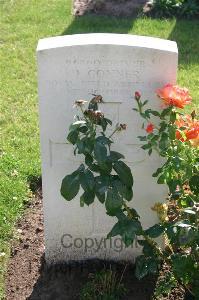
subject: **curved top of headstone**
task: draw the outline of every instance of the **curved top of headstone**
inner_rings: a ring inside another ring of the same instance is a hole
[[[60,48],[64,47],[90,45],[112,45],[131,46],[145,48],[155,49],[163,51],[174,52],[178,52],[177,46],[176,42],[168,40],[157,38],[152,37],[135,35],[125,34],[100,33],[90,33],[88,34],[79,34],[60,36],[53,37],[41,39],[38,41],[37,51],[40,51],[50,49]]]

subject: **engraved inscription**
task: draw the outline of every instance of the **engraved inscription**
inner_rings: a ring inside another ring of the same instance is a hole
[[[83,162],[84,161],[84,157],[82,155],[74,156],[73,152],[74,150],[72,145],[68,143],[55,142],[50,140],[49,141],[49,166],[52,167],[57,166],[55,165],[60,165],[64,166],[68,164],[68,157],[70,157],[70,163],[79,164]],[[136,144],[127,144],[123,145],[123,154],[124,152],[126,158],[125,162],[132,165],[132,166],[141,163],[145,161],[145,152],[139,147],[142,145]],[[114,145],[114,149],[119,149],[121,145],[116,142]]]
[[[113,59],[98,58],[90,59],[79,59],[78,57],[74,57],[70,59],[66,59],[65,64],[66,62],[66,65],[75,65],[99,66],[113,66],[128,67],[138,69],[144,69],[145,65],[145,61],[143,60],[132,60],[134,59],[127,60],[121,59],[123,60]]]
[[[145,60],[127,60],[105,59],[102,58],[80,59],[77,57],[73,57],[73,58],[65,60],[66,68],[66,76],[63,76],[68,79],[60,79],[59,81],[53,80],[54,81],[48,80],[48,88],[57,89],[64,88],[66,91],[66,93],[83,94],[90,94],[95,93],[104,94],[109,96],[113,95],[114,96],[130,95],[132,90],[132,84],[143,85],[143,75],[145,68]],[[70,70],[69,77],[67,72]]]

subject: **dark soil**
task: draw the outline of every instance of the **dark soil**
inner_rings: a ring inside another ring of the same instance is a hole
[[[129,17],[136,16],[138,13],[143,11],[146,12],[151,9],[150,8],[150,4],[151,3],[147,4],[148,0],[74,0],[73,3],[73,14],[77,16],[81,16],[85,14],[90,14],[105,15],[120,17]]]
[[[58,265],[50,267],[46,267],[44,256],[43,225],[42,203],[41,190],[36,195],[26,212],[23,219],[18,224],[17,229],[19,236],[18,241],[14,242],[12,246],[11,256],[8,268],[6,280],[6,300],[21,300],[26,299],[33,300],[66,300],[79,299],[79,293],[83,285],[88,281],[92,274],[107,267],[110,268],[110,263],[112,269],[116,271],[118,275],[122,274],[125,265],[121,263],[108,262],[96,260],[94,261],[85,261],[81,263],[73,262],[67,265]],[[150,278],[139,281],[134,277],[134,266],[128,265],[124,274],[123,282],[128,292],[123,300],[149,300],[153,292],[154,286],[154,280]],[[179,300],[183,299],[182,292],[178,289],[173,292],[173,296],[164,298],[166,300]]]

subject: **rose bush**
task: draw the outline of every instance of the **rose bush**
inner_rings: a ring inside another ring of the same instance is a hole
[[[199,5],[198,0],[154,0],[152,6],[152,8],[149,14],[150,15],[157,18],[171,18],[175,17],[180,18],[186,18],[190,19],[194,18],[198,18],[199,14]]]
[[[117,221],[109,233],[107,238],[120,235],[127,247],[131,245],[136,238],[143,252],[136,260],[136,276],[140,279],[149,274],[157,274],[165,262],[170,268],[173,280],[170,289],[172,288],[174,282],[180,283],[195,296],[199,295],[199,210],[198,206],[199,182],[199,164],[198,147],[193,147],[193,142],[198,141],[198,123],[194,112],[190,117],[177,112],[177,108],[182,108],[192,101],[187,89],[168,84],[156,92],[162,100],[165,105],[161,112],[150,109],[145,109],[148,101],[141,102],[141,92],[135,92],[135,99],[138,107],[133,109],[140,114],[144,121],[145,135],[138,137],[142,143],[142,149],[147,151],[150,156],[154,150],[164,158],[164,163],[152,175],[157,178],[157,184],[168,184],[169,196],[168,200],[160,199],[163,203],[156,203],[152,209],[158,214],[159,222],[148,228],[143,228],[137,211],[128,204],[133,199],[133,176],[131,170],[124,162],[124,155],[116,151],[112,151],[112,147],[114,135],[126,129],[126,124],[116,124],[111,134],[107,134],[107,127],[112,125],[112,121],[106,118],[104,114],[98,108],[99,103],[104,103],[101,95],[95,95],[88,104],[83,100],[78,100],[75,104],[80,112],[69,128],[68,141],[74,145],[74,155],[80,154],[84,155],[84,162],[72,174],[66,175],[62,182],[61,193],[66,200],[70,201],[77,195],[81,187],[83,192],[80,198],[80,206],[89,205],[97,199],[105,206],[107,214],[112,217],[116,217]],[[155,295],[159,300],[163,291],[170,291],[163,280],[162,286],[156,290]],[[162,236],[165,240],[166,247],[162,250],[156,239]]]
[[[157,90],[157,94],[162,100],[165,106],[161,112],[154,111],[150,109],[145,109],[146,101],[143,102],[135,96],[138,106],[134,111],[137,111],[147,124],[146,130],[148,134],[147,136],[140,136],[139,139],[146,143],[141,147],[149,152],[149,156],[155,150],[158,154],[164,158],[164,164],[152,175],[157,178],[157,184],[167,184],[169,192],[169,196],[166,203],[157,203],[152,209],[157,212],[160,222],[164,229],[164,234],[166,247],[163,253],[162,261],[164,261],[168,264],[172,274],[172,278],[189,290],[191,294],[195,295],[196,299],[199,299],[199,196],[199,150],[198,146],[199,134],[199,121],[197,120],[195,111],[188,115],[184,114],[176,109],[181,109],[192,101],[187,89],[167,84],[162,88]],[[163,287],[159,290],[168,292],[168,285],[163,281]],[[156,298],[162,296],[156,292]],[[151,118],[153,118],[153,127],[151,124]],[[173,288],[173,280],[170,287]]]

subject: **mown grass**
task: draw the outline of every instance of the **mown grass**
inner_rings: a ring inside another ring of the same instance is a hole
[[[71,0],[0,0],[0,58],[1,100],[0,123],[1,129],[0,136],[1,140],[0,157],[0,279],[0,299],[3,299],[4,283],[4,276],[7,259],[9,255],[9,244],[13,234],[14,222],[21,216],[25,204],[31,196],[29,185],[40,175],[39,135],[38,122],[36,62],[35,49],[39,38],[58,35],[91,32],[111,32],[135,34],[153,36],[177,41],[179,49],[179,64],[178,81],[180,85],[185,85],[189,88],[194,99],[193,106],[198,106],[199,92],[197,88],[199,84],[199,21],[158,20],[142,19],[121,19],[106,17],[86,16],[77,19],[71,16]]]

